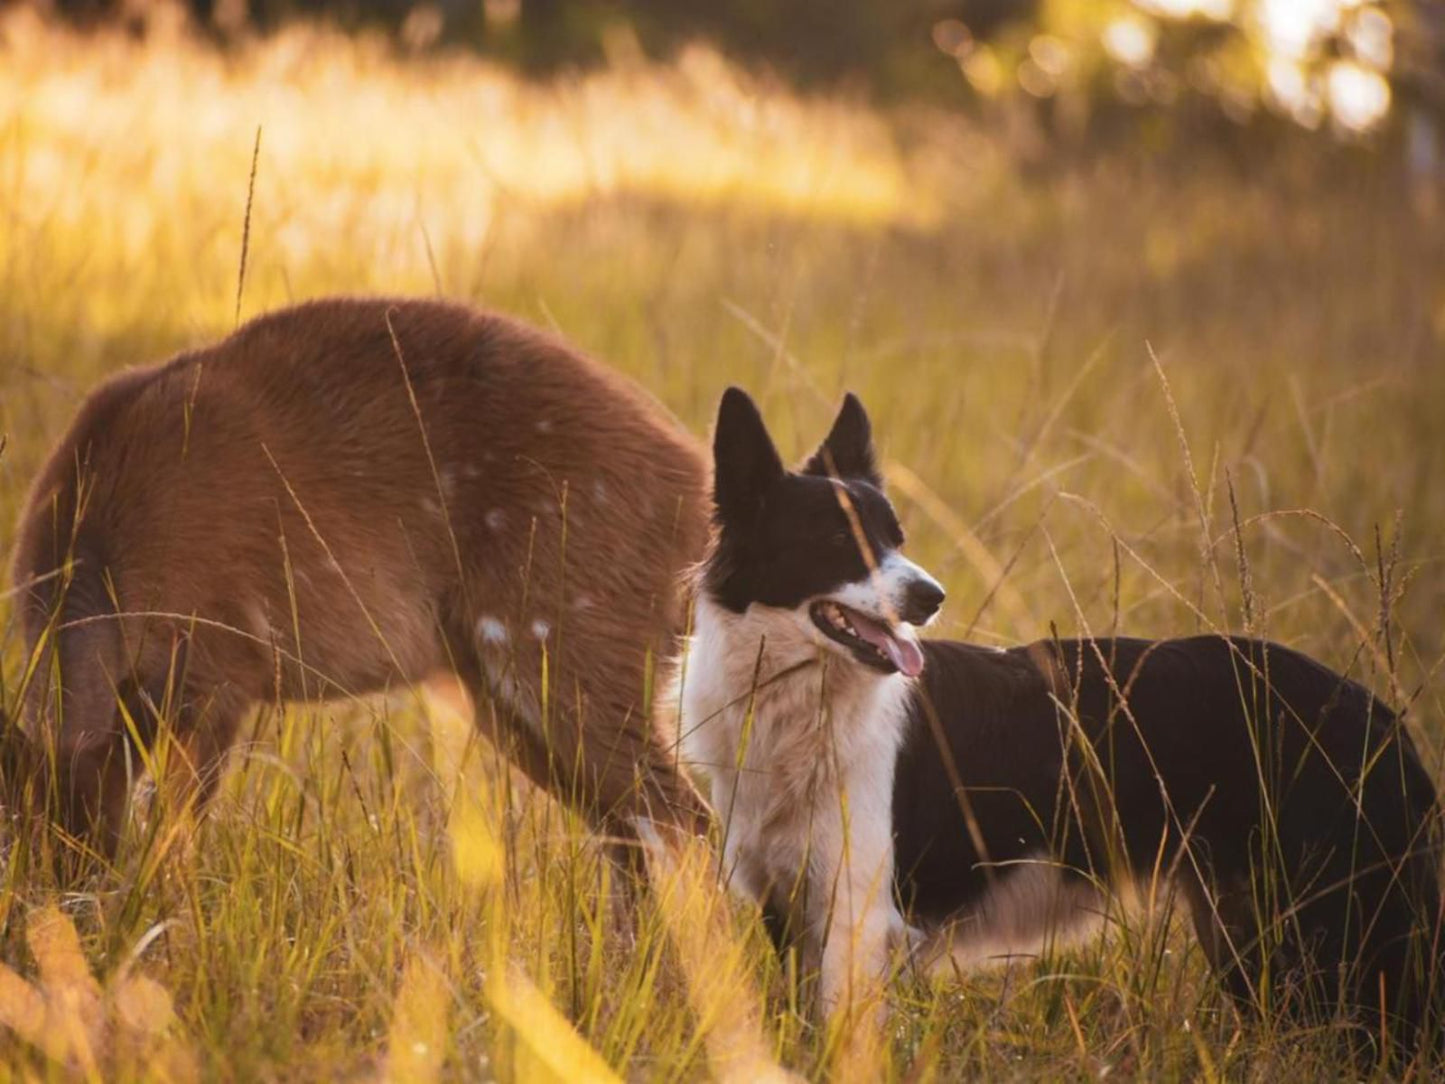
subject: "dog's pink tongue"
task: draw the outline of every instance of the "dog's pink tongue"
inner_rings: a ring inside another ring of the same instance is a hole
[[[916,677],[922,672],[924,665],[923,655],[916,639],[898,637],[883,625],[854,612],[851,616],[854,627],[861,638],[883,651],[901,673],[909,677]]]

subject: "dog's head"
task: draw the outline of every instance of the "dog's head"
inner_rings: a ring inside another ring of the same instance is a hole
[[[884,674],[918,675],[924,664],[914,629],[933,619],[944,598],[944,590],[928,573],[899,553],[904,539],[891,504],[883,494],[867,414],[856,396],[847,395],[829,434],[817,450],[798,470],[786,470],[751,397],[732,387],[722,397],[714,437],[716,542],[703,574],[703,589],[712,601],[736,615],[764,610],[770,618],[787,619],[789,631]]]

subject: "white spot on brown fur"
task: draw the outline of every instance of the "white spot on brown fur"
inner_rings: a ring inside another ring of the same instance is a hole
[[[275,631],[270,621],[266,610],[261,603],[251,599],[245,606],[245,613],[251,632],[258,641],[270,642],[274,639]]]
[[[487,511],[484,518],[487,527],[494,532],[499,531],[504,527],[506,520],[506,513],[500,508],[492,508]]]
[[[484,614],[477,622],[477,635],[484,644],[497,645],[505,644],[508,638],[508,632],[503,622],[494,616]]]
[[[540,618],[533,621],[531,628],[532,635],[538,640],[545,640],[550,632],[550,624],[545,620]]]

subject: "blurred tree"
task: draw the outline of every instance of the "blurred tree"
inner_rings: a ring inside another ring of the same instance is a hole
[[[410,48],[463,43],[535,72],[604,60],[608,26],[628,22],[645,52],[662,56],[691,39],[706,38],[743,63],[763,64],[804,87],[855,84],[883,97],[931,97],[997,113],[1018,132],[1021,147],[1081,145],[1144,125],[1152,132],[1195,138],[1246,122],[1275,118],[1352,138],[1382,132],[1394,139],[1408,128],[1412,159],[1438,171],[1440,118],[1445,112],[1445,7],[1439,0],[787,0],[631,0],[215,0],[183,0],[202,25],[247,23],[264,30],[293,15],[326,17],[344,27],[383,26]],[[48,0],[70,17],[85,22],[155,0]]]
[[[1043,103],[1057,135],[1077,136],[1094,121],[1124,107],[1155,112],[1210,104],[1229,120],[1244,121],[1265,112],[1313,130],[1327,124],[1340,134],[1357,135],[1380,126],[1389,112],[1395,23],[1390,10],[1414,12],[1423,6],[1411,0],[1099,0],[1044,0],[1032,18],[1003,25],[985,41],[973,36],[968,26],[934,39],[956,58],[966,82],[980,98],[998,100],[1023,95]]]
[[[1418,208],[1427,213],[1439,211],[1442,180],[1445,176],[1445,151],[1442,147],[1442,130],[1445,126],[1445,5],[1438,3],[1402,3],[1391,5],[1396,27],[1394,81],[1401,103],[1405,133],[1405,158],[1412,196]]]

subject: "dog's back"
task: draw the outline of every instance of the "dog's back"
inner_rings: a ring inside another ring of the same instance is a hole
[[[115,767],[124,746],[117,693],[144,729],[166,702],[201,774],[213,773],[247,705],[258,700],[365,693],[450,668],[506,718],[523,767],[604,814],[636,799],[635,780],[652,780],[648,806],[674,803],[696,822],[704,809],[658,751],[644,703],[650,658],[669,655],[681,621],[679,575],[702,551],[706,534],[706,467],[697,447],[631,384],[546,336],[502,317],[430,301],[338,300],[308,304],[256,320],[222,343],[116,379],[92,395],[38,478],[21,527],[14,568],[27,640],[41,644],[64,692],[58,701],[38,688],[29,701],[71,778],[69,820],[114,822]]]
[[[1436,792],[1401,722],[1364,688],[1290,649],[1257,641],[1206,636],[1161,642],[1127,639],[1045,642],[1004,652],[951,643],[930,642],[910,732],[899,760],[895,798],[897,865],[905,898],[920,916],[936,919],[985,904],[992,881],[1008,877],[1011,861],[1044,859],[1085,877],[1149,876],[1157,864],[1181,883],[1206,952],[1238,998],[1265,1007],[1315,1013],[1342,1007],[1378,1027],[1378,1013],[1389,1012],[1408,1041],[1432,996],[1440,915]],[[931,712],[948,737],[942,754],[928,721]]]

